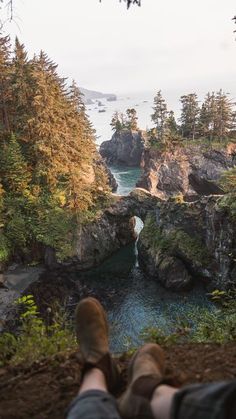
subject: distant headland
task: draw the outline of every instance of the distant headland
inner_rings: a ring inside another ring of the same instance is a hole
[[[117,96],[115,94],[109,93],[103,93],[96,91],[89,90],[84,88],[80,88],[81,93],[84,95],[85,103],[86,104],[92,104],[94,100],[104,98],[108,100],[106,101],[115,101],[117,100]]]

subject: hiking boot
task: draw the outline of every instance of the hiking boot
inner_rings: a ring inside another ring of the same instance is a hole
[[[119,408],[121,415],[124,419],[139,418],[153,418],[150,402],[154,391],[158,385],[162,383],[165,370],[165,358],[163,350],[156,344],[147,344],[138,350],[131,360],[128,372],[128,386],[126,392],[121,397],[119,401]]]
[[[76,332],[82,358],[84,364],[83,375],[91,368],[98,368],[104,373],[109,391],[111,391],[119,384],[119,372],[114,360],[112,358],[109,351],[108,332],[108,324],[106,314],[99,301],[94,298],[89,297],[89,298],[84,299],[78,304],[75,312]]]

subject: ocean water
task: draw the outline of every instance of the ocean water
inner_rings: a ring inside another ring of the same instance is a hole
[[[137,182],[140,177],[141,173],[141,169],[140,168],[136,168],[120,166],[110,166],[110,169],[114,176],[117,182],[118,186],[117,192],[115,192],[119,195],[128,195],[131,191],[131,190],[135,188]]]
[[[152,126],[151,118],[153,102],[153,95],[149,93],[145,94],[128,96],[118,96],[117,101],[109,102],[105,99],[99,99],[103,106],[98,106],[98,102],[95,102],[94,104],[86,106],[86,111],[96,131],[96,142],[98,146],[104,141],[110,140],[112,134],[112,130],[110,125],[112,118],[115,111],[121,112],[125,112],[129,108],[135,108],[137,112],[138,118],[138,122],[140,129],[144,129],[149,128]],[[105,110],[105,112],[98,112],[102,110]]]
[[[88,272],[78,274],[78,278],[90,290],[89,295],[93,295],[101,301],[107,312],[110,328],[110,345],[113,352],[121,352],[130,347],[135,347],[143,343],[142,334],[145,328],[154,327],[161,328],[165,333],[174,332],[176,321],[186,321],[190,313],[199,308],[207,308],[212,311],[215,307],[208,299],[202,285],[197,283],[193,290],[186,292],[176,293],[165,290],[159,283],[146,276],[140,269],[137,262],[137,255],[135,251],[136,245],[130,245],[120,250],[106,261],[100,266]]]
[[[139,268],[137,250],[137,242],[123,248],[107,260],[100,266],[90,271],[78,274],[78,278],[89,290],[89,295],[93,295],[99,299],[107,310],[110,327],[110,343],[112,351],[121,352],[128,348],[140,345],[143,341],[141,336],[143,331],[146,327],[159,327],[168,332],[173,331],[176,319],[186,318],[190,312],[199,307],[208,307],[210,311],[214,307],[207,297],[202,284],[197,284],[191,292],[174,293],[166,290],[156,281],[146,276]],[[106,109],[105,113],[98,113],[98,106],[94,105],[90,108],[89,115],[97,132],[97,145],[101,144],[102,141],[110,139],[112,134],[109,124],[114,110],[122,111],[129,107],[136,106],[141,124],[145,127],[151,112],[151,100],[143,98],[121,98],[116,102],[108,102],[104,101]],[[118,194],[127,195],[134,187],[140,175],[140,168],[120,167],[110,167],[118,183]],[[143,226],[142,221],[136,217],[136,228],[139,233]]]

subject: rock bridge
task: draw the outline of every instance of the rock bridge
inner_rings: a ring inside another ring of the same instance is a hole
[[[129,195],[125,196],[113,195],[114,199],[114,203],[105,211],[106,215],[111,216],[122,218],[131,218],[135,216],[139,217],[144,223],[146,217],[148,213],[155,211],[158,207],[161,202],[164,202],[160,198],[153,195],[145,189],[139,188],[135,188]]]

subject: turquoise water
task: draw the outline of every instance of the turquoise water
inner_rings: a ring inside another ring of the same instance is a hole
[[[124,112],[129,108],[135,108],[137,112],[138,118],[138,122],[140,129],[145,129],[149,127],[153,126],[150,115],[153,113],[153,100],[154,94],[147,93],[147,94],[127,96],[118,97],[117,101],[109,102],[105,99],[98,99],[104,105],[101,107],[98,106],[97,102],[91,105],[86,105],[86,111],[93,125],[96,130],[97,144],[98,146],[104,141],[110,140],[113,133],[110,125],[112,117],[115,111],[126,113]],[[105,110],[105,112],[98,112],[101,108]]]
[[[147,277],[139,268],[137,256],[137,242],[122,249],[97,268],[87,272],[78,274],[78,279],[85,284],[89,295],[93,295],[99,299],[107,310],[110,327],[110,342],[112,351],[121,352],[129,346],[137,346],[142,343],[141,334],[145,327],[157,326],[162,328],[167,332],[172,331],[176,318],[184,316],[195,307],[206,307],[213,308],[213,305],[209,302],[201,285],[196,286],[192,291],[178,294],[167,291],[155,281]],[[97,141],[98,147],[102,141],[110,139],[112,134],[110,123],[112,113],[116,110],[123,111],[129,107],[136,107],[140,119],[141,127],[145,128],[146,124],[150,124],[150,114],[152,110],[152,103],[150,98],[119,98],[117,102],[103,102],[107,112],[98,113],[98,108],[96,104],[90,107],[89,115],[97,132]],[[120,167],[109,167],[118,182],[117,194],[126,195],[134,188],[140,176],[140,168]],[[142,228],[142,221],[136,217],[136,228],[139,233]]]
[[[121,352],[129,346],[137,346],[142,343],[141,334],[144,328],[155,326],[163,328],[167,332],[173,331],[173,325],[177,317],[181,318],[195,307],[205,307],[214,308],[207,298],[203,286],[199,285],[189,292],[177,293],[170,292],[165,289],[155,281],[147,277],[139,268],[137,258],[137,247],[135,243],[122,249],[111,257],[100,266],[88,272],[82,274],[78,274],[78,278],[85,284],[89,291],[89,295],[92,295],[98,298],[106,308],[110,325],[110,337],[111,349],[115,352]],[[134,168],[118,167],[112,167],[111,169],[119,184],[118,194],[127,194],[134,188],[141,169]],[[142,230],[142,223],[140,219],[136,219],[137,223],[137,231]]]
[[[155,326],[160,327],[167,332],[171,332],[176,319],[184,317],[196,307],[213,307],[207,298],[203,287],[197,286],[190,292],[175,293],[167,291],[156,282],[145,276],[136,264],[135,246],[131,245],[122,249],[105,262],[99,267],[88,272],[79,275],[80,279],[90,290],[89,294],[94,296],[99,299],[107,310],[110,327],[110,339],[111,349],[115,352],[119,352],[125,349],[129,346],[137,346],[142,343],[141,334],[144,328]]]
[[[140,168],[121,167],[119,166],[111,166],[110,168],[118,184],[118,188],[116,193],[119,195],[127,195],[134,189],[139,178],[140,178],[141,170]]]

